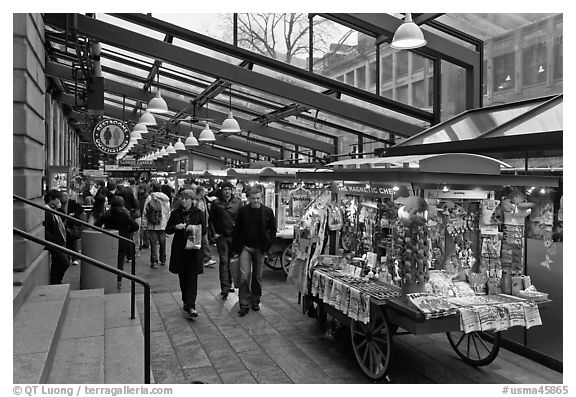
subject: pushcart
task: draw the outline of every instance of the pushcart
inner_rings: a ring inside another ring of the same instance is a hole
[[[278,232],[274,241],[265,258],[265,265],[274,270],[278,270],[282,269],[287,276],[292,259],[292,254],[293,230],[285,230],[287,231]]]
[[[400,289],[396,286],[385,284],[389,291],[388,297],[381,299],[370,298],[370,321],[366,323],[350,318],[337,309],[327,304],[309,292],[303,297],[303,311],[313,311],[313,315],[319,323],[326,323],[328,314],[349,328],[349,336],[357,363],[366,376],[372,380],[379,380],[386,377],[393,354],[392,346],[394,337],[405,334],[420,335],[438,333],[445,333],[452,348],[463,361],[474,366],[484,366],[494,361],[499,352],[501,340],[501,332],[489,331],[484,332],[476,331],[465,333],[460,330],[460,314],[454,314],[438,318],[425,318],[424,314],[404,300],[399,293]]]

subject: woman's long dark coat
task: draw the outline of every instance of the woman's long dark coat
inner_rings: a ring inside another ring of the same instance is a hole
[[[185,211],[183,207],[172,211],[165,230],[167,234],[174,234],[171,250],[169,269],[170,272],[177,274],[182,266],[191,266],[197,274],[202,274],[204,266],[202,252],[200,249],[196,250],[188,250],[184,249],[187,238],[186,230],[176,230],[175,225],[182,223],[202,226],[202,234],[206,233],[207,227],[202,211],[192,206],[189,211]]]

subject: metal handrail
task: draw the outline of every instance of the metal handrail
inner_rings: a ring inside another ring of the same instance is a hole
[[[66,254],[80,259],[85,262],[104,270],[126,278],[132,281],[132,285],[137,282],[142,285],[144,289],[144,372],[144,380],[146,384],[150,384],[150,303],[151,293],[149,283],[142,279],[133,275],[103,263],[87,256],[68,249],[51,242],[39,238],[14,227],[12,233],[54,250],[62,252]]]
[[[132,275],[135,275],[135,242],[132,240],[122,236],[113,233],[108,230],[101,228],[58,211],[36,203],[20,196],[13,194],[13,199],[54,214],[81,224],[87,227],[98,231],[119,240],[124,241],[134,246],[134,249],[130,249],[131,257],[131,271]],[[131,319],[135,319],[135,282],[131,281]]]

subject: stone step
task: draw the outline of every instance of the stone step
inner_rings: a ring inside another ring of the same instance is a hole
[[[37,286],[33,289],[22,303],[13,320],[13,383],[26,383],[30,384],[45,383],[48,377],[55,353],[55,348],[61,332],[70,296],[70,287],[67,283],[62,285],[53,285]]]
[[[52,368],[46,383],[66,383],[70,384],[77,383],[88,383],[99,384],[104,382],[104,289],[99,289],[73,291],[70,294],[70,301],[60,337],[56,347]]]
[[[105,347],[104,382],[108,384],[113,383],[117,384],[140,383],[144,383],[144,335],[136,309],[134,319],[130,319],[130,293],[121,293],[119,294],[108,294],[104,296],[105,310],[104,342]],[[151,384],[153,382],[151,373]]]

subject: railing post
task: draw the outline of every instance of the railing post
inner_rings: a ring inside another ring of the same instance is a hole
[[[135,319],[135,281],[131,279],[131,319]],[[131,274],[135,276],[135,272],[136,254],[135,256],[136,248],[135,243],[133,243],[133,246],[131,250]]]
[[[151,368],[150,357],[150,295],[151,293],[149,284],[145,284],[144,287],[144,357],[145,361],[144,363],[145,371],[144,378],[146,384],[150,384],[150,372]]]

